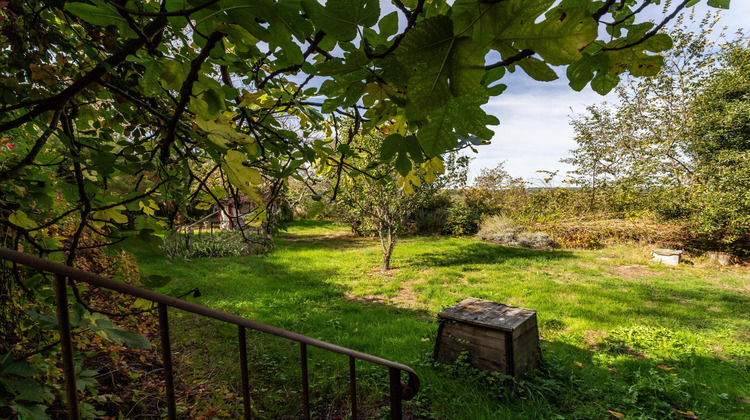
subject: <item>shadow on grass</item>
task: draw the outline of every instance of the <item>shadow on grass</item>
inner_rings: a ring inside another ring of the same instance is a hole
[[[329,249],[361,248],[375,245],[372,238],[365,238],[343,232],[333,232],[330,234],[305,234],[299,235],[292,233],[285,233],[278,239],[288,244],[290,249],[318,249],[322,248]]]
[[[474,242],[469,244],[454,246],[451,248],[456,250],[449,253],[430,252],[421,254],[416,256],[415,260],[428,265],[445,267],[450,266],[468,264],[501,264],[511,260],[520,260],[549,261],[573,258],[574,254],[568,251],[554,250],[549,251],[543,250],[536,250],[514,247],[508,247],[500,245],[480,242]]]
[[[294,256],[294,264],[271,255],[266,257],[244,257],[200,259],[181,265],[163,265],[158,269],[164,274],[172,274],[176,280],[167,287],[172,293],[197,287],[204,293],[197,303],[257,321],[404,364],[417,360],[420,353],[429,351],[430,342],[424,342],[419,339],[430,336],[435,329],[434,322],[426,313],[375,302],[366,303],[347,297],[346,289],[329,280],[340,273],[335,267],[315,265],[312,257]],[[301,393],[299,347],[295,342],[248,330],[249,369],[252,373],[251,390],[257,409],[269,419],[301,418]],[[227,383],[235,390],[240,390],[237,375],[238,340],[236,326],[187,315],[172,328],[175,348],[200,361],[194,363],[192,376],[199,378],[211,377],[216,381]],[[311,406],[317,418],[346,417],[349,367],[347,357],[309,347]],[[378,417],[381,406],[387,402],[387,369],[367,362],[357,362],[358,382],[362,414],[368,417]]]
[[[640,283],[624,282],[625,290],[618,287],[598,287],[574,286],[577,294],[583,298],[595,296],[596,304],[574,302],[574,313],[576,317],[600,323],[614,323],[622,319],[635,319],[657,325],[665,325],[690,331],[706,330],[711,331],[721,330],[725,325],[735,325],[739,322],[750,321],[746,308],[750,307],[750,296],[725,289],[711,288],[696,288],[682,287],[679,282],[663,285],[656,285],[646,282]],[[599,309],[606,308],[606,312]]]
[[[651,418],[746,418],[750,413],[750,406],[742,402],[750,389],[748,366],[743,363],[687,353],[679,354],[670,359],[653,359],[628,349],[623,351],[617,344],[606,341],[590,348],[581,348],[557,341],[543,343],[544,362],[541,369],[530,374],[525,389],[526,397],[539,400],[556,405],[557,413],[578,418],[604,418],[609,410],[631,416],[643,416]],[[690,417],[690,410],[698,417]]]

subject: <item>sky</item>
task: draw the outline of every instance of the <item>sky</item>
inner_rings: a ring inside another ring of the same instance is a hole
[[[491,127],[495,133],[490,145],[479,146],[477,155],[470,151],[463,153],[474,158],[470,166],[470,180],[480,174],[482,168],[493,168],[503,160],[505,169],[514,177],[521,177],[537,186],[544,176],[535,171],[542,170],[559,171],[555,180],[558,185],[564,180],[566,171],[572,170],[572,166],[559,162],[575,147],[574,132],[569,123],[571,115],[584,113],[587,106],[616,100],[614,93],[602,96],[587,87],[582,92],[575,92],[569,87],[563,69],[558,80],[550,82],[538,82],[528,77],[520,70],[505,76],[502,81],[509,86],[504,93],[491,99],[484,108],[487,113],[497,116],[501,125]],[[743,28],[750,30],[750,0],[731,0],[730,9],[722,11],[722,17],[716,28],[727,27],[726,34],[730,36],[737,30]],[[716,9],[706,7],[702,2],[695,10],[697,16],[704,16],[707,11]],[[652,19],[660,18],[660,14],[653,14]]]

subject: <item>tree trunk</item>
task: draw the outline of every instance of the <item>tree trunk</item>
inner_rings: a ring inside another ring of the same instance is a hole
[[[392,226],[388,226],[385,228],[379,230],[379,234],[381,242],[381,249],[383,254],[382,261],[381,271],[386,271],[390,270],[390,261],[393,250],[395,246],[396,237],[393,233],[393,229]]]

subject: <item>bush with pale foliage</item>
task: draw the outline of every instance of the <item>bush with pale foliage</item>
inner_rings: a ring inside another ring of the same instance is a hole
[[[499,215],[488,217],[482,221],[478,235],[479,238],[485,241],[493,242],[508,246],[515,246],[534,249],[548,249],[552,247],[553,241],[551,237],[546,233],[538,231],[536,232],[524,232],[522,227],[518,226],[514,221],[509,218]]]

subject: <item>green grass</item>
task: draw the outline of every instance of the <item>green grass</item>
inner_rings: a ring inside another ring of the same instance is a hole
[[[136,252],[145,274],[169,274],[176,279],[161,291],[175,295],[199,287],[203,296],[196,300],[204,305],[413,366],[422,380],[422,392],[404,408],[419,418],[458,419],[533,418],[613,418],[609,411],[626,414],[626,418],[684,418],[678,412],[693,412],[700,418],[750,418],[750,294],[750,274],[745,267],[719,268],[705,262],[669,267],[651,263],[646,248],[622,245],[595,251],[534,251],[483,243],[471,238],[412,237],[401,240],[395,249],[391,273],[379,273],[379,247],[377,241],[349,236],[346,229],[324,222],[300,221],[277,239],[277,248],[265,256],[201,259],[186,262]],[[474,371],[466,365],[444,366],[430,360],[437,331],[436,312],[469,296],[537,309],[544,366],[524,380],[511,381]],[[249,339],[253,396],[256,408],[268,418],[299,418],[299,349],[291,343],[254,332]],[[238,380],[236,328],[183,315],[173,326],[176,350],[190,356],[195,375],[237,388]],[[346,414],[349,367],[346,358],[312,348],[310,368],[313,406],[318,419]],[[385,414],[387,380],[384,370],[363,362],[357,365],[362,409],[367,417]]]

